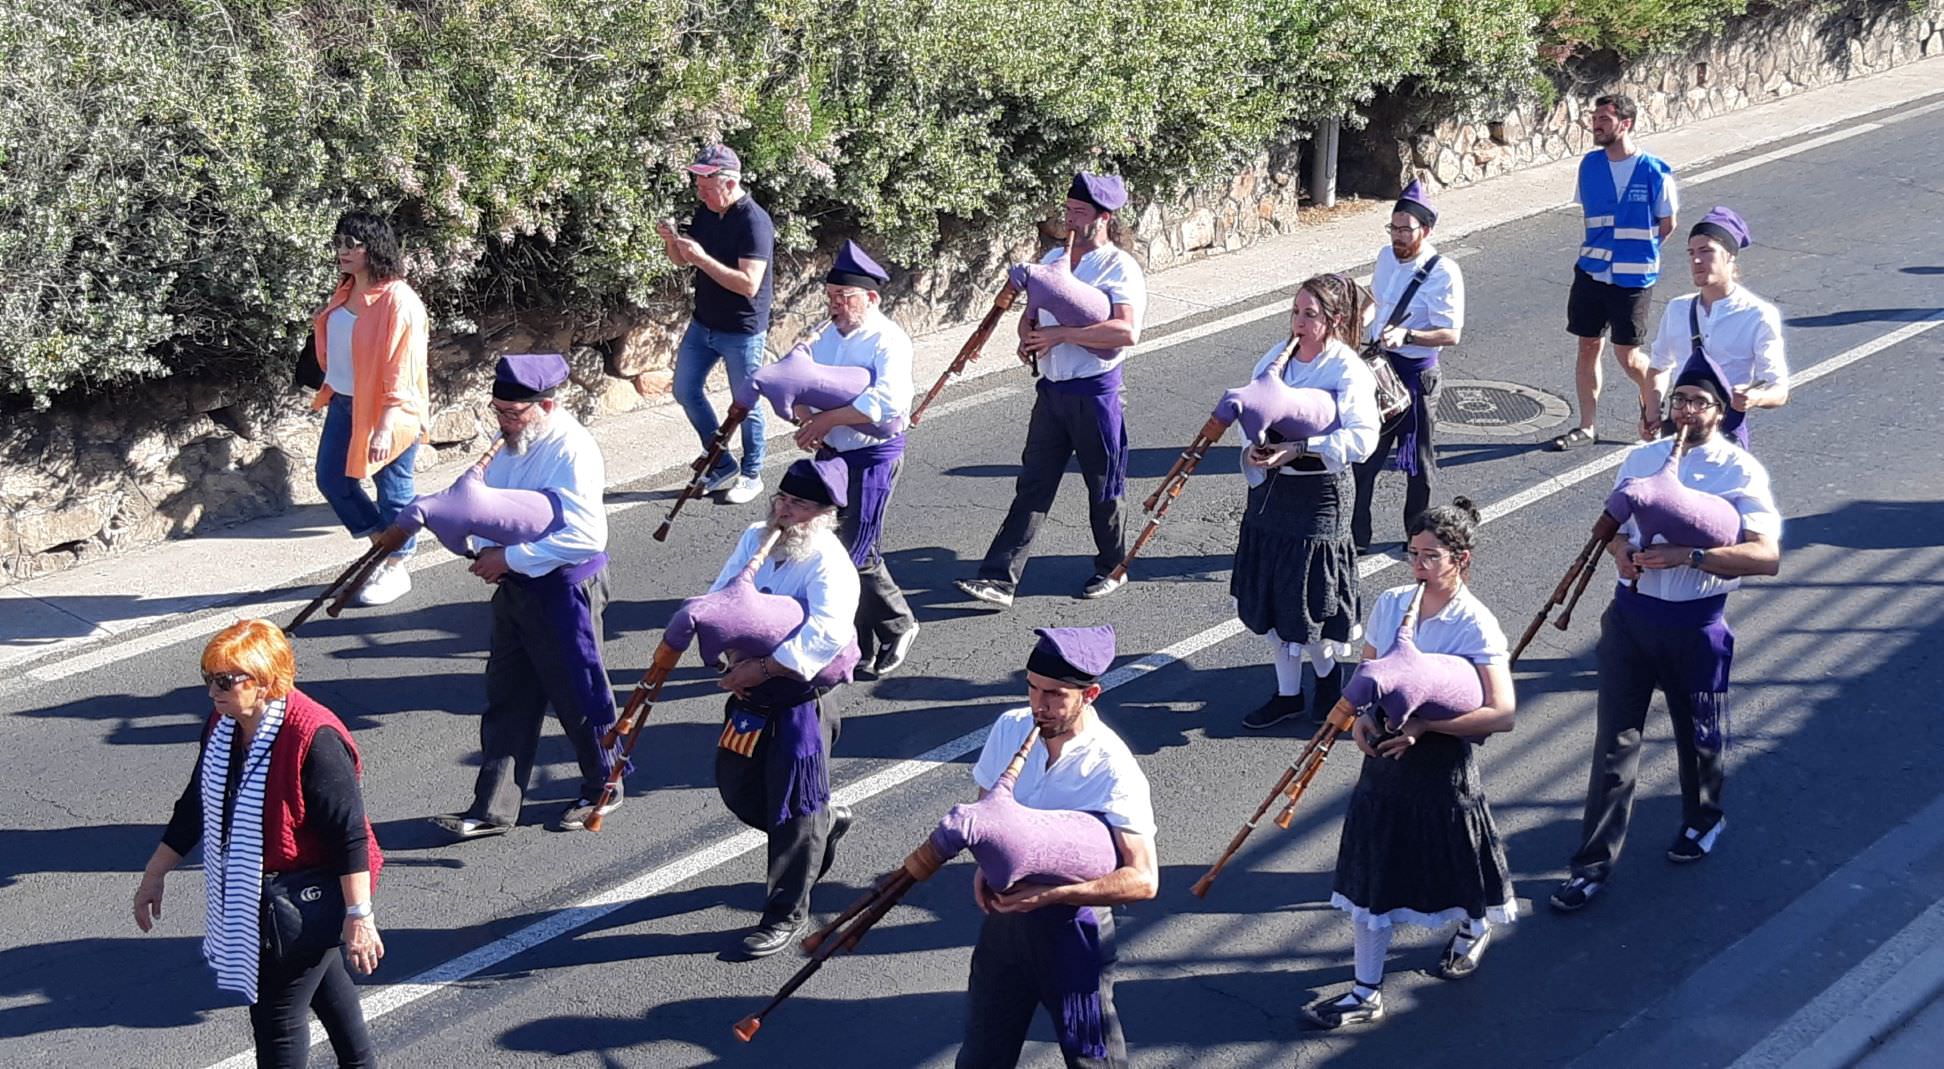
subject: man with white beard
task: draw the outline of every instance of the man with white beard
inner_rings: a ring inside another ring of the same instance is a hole
[[[757,554],[772,531],[781,531],[779,542],[753,574],[753,583],[762,592],[792,597],[805,606],[805,621],[768,656],[739,659],[723,674],[719,685],[730,694],[716,754],[716,780],[720,797],[737,818],[768,836],[765,906],[759,924],[743,938],[741,949],[748,960],[783,950],[805,926],[812,887],[832,865],[837,843],[853,823],[849,807],[830,805],[829,759],[838,731],[838,718],[822,699],[829,688],[827,668],[843,656],[856,663],[856,619],[860,593],[859,574],[837,533],[839,512],[848,502],[849,469],[842,458],[798,459],[788,468],[771,503],[769,519],[749,526],[726,561],[710,592],[729,586]]]
[[[578,798],[557,820],[556,830],[582,831],[618,757],[602,743],[617,714],[601,650],[603,610],[608,597],[603,458],[593,437],[555,397],[569,373],[561,354],[504,355],[497,366],[491,407],[505,443],[483,473],[486,486],[544,491],[559,502],[559,520],[546,536],[525,544],[501,546],[477,538],[471,573],[495,586],[486,681],[487,700],[480,727],[482,758],[470,809],[432,819],[456,841],[508,832],[518,818],[549,705],[573,746],[580,774]],[[603,814],[622,804],[618,789]]]

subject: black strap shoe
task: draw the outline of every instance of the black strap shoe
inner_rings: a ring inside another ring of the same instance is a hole
[[[766,957],[784,949],[800,934],[805,926],[804,921],[793,922],[766,922],[754,929],[743,938],[741,947],[747,961]]]

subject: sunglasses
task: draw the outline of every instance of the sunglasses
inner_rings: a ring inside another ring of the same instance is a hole
[[[206,687],[214,687],[217,691],[225,693],[231,692],[243,683],[250,682],[253,678],[250,674],[243,672],[212,673],[205,671],[200,674]]]
[[[330,243],[332,248],[339,251],[348,251],[365,248],[365,242],[343,234],[338,234],[333,236]]]

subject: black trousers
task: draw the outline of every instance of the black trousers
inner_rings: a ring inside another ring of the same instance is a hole
[[[881,553],[884,526],[881,520],[877,539],[863,565],[859,567],[860,595],[855,624],[863,667],[869,667],[878,649],[895,643],[899,637],[918,625],[904,593],[890,573]],[[862,468],[852,467],[849,474],[848,494],[851,505],[840,512],[838,535],[847,549],[854,548],[861,513],[856,503],[862,500]],[[902,472],[904,459],[901,455],[893,464],[892,489],[885,503],[886,513]]]
[[[550,620],[532,591],[509,580],[499,585],[492,599],[492,629],[486,673],[487,703],[479,726],[482,758],[469,817],[497,824],[516,824],[530,779],[549,705],[573,746],[580,773],[579,797],[592,801],[600,796],[611,765],[598,737],[616,719],[613,698],[599,650],[607,591],[605,567],[579,584],[587,608],[574,633],[565,633]]]
[[[1403,529],[1407,530],[1412,520],[1429,506],[1438,474],[1434,445],[1435,414],[1441,374],[1439,368],[1433,367],[1423,373],[1426,418],[1420,419],[1416,453],[1418,472],[1407,476],[1406,496],[1403,512]],[[1373,532],[1371,510],[1375,484],[1401,438],[1400,433],[1381,433],[1373,452],[1367,459],[1351,465],[1356,489],[1351,521],[1352,538],[1361,551],[1372,544]]]
[[[1697,708],[1696,696],[1665,671],[1670,661],[1698,646],[1706,651],[1711,638],[1700,629],[1674,629],[1634,617],[1611,604],[1603,615],[1601,635],[1596,648],[1599,675],[1596,739],[1582,824],[1582,845],[1569,862],[1573,874],[1604,882],[1623,849],[1634,801],[1646,717],[1655,689],[1663,691],[1675,742],[1684,826],[1706,830],[1721,818],[1726,761],[1726,723],[1717,722],[1705,733],[1709,741],[1704,745],[1697,741],[1696,718],[1726,719],[1725,701],[1712,711]]]
[[[833,818],[827,805],[810,814],[774,824],[771,819],[782,799],[772,799],[765,766],[775,733],[773,718],[748,758],[718,746],[716,750],[716,782],[722,802],[743,824],[767,834],[766,898],[761,924],[796,924],[807,918],[811,892],[819,876]],[[817,702],[819,727],[827,761],[833,752],[840,722],[821,698]]]
[[[1042,929],[1024,914],[988,913],[972,956],[964,1040],[956,1060],[956,1069],[1011,1069],[1016,1065],[1036,1010],[1043,1006],[1050,1015],[1060,1012],[1053,993],[1041,988],[1052,969]],[[1102,968],[1099,992],[1107,1050],[1105,1058],[1090,1058],[1063,1046],[1064,1063],[1071,1069],[1124,1069],[1128,1064],[1125,1039],[1112,998],[1116,953],[1111,909],[1098,908]]]
[[[309,1015],[314,1009],[327,1034],[341,1069],[367,1069],[378,1065],[356,990],[345,967],[341,948],[333,945],[311,964],[281,969],[260,963],[257,1002],[248,1008],[255,1041],[257,1065],[262,1069],[304,1069],[310,1048]]]
[[[1102,501],[1097,492],[1107,475],[1111,459],[1102,445],[1090,398],[1039,389],[1031,413],[1012,504],[979,569],[979,577],[1016,587],[1030,554],[1030,546],[1057,495],[1069,460],[1076,456],[1089,494],[1089,517],[1096,549],[1094,572],[1099,575],[1109,574],[1125,556],[1127,519],[1124,496]]]

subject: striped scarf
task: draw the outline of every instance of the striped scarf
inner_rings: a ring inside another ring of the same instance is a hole
[[[241,994],[251,1005],[257,1001],[257,979],[261,946],[260,915],[263,879],[263,810],[270,751],[285,717],[285,700],[270,701],[246,755],[227,840],[223,837],[224,801],[236,724],[230,717],[220,717],[204,749],[200,788],[203,805],[203,838],[205,858],[206,923],[202,954],[217,974],[217,987]]]

